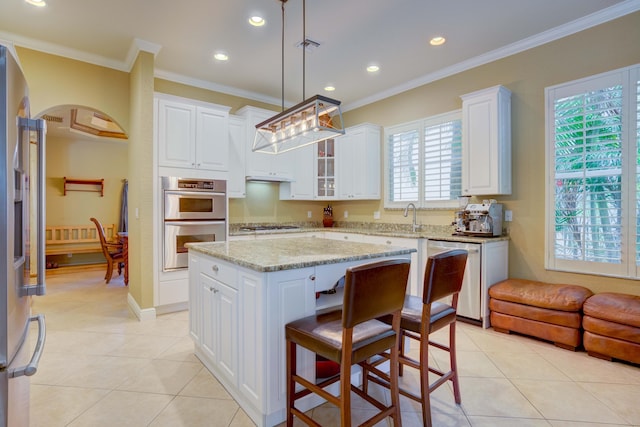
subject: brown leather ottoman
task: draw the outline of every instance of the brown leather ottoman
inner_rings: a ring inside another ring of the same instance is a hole
[[[593,293],[587,288],[575,285],[553,284],[522,279],[508,279],[494,285],[489,288],[490,299],[489,303],[491,324],[495,331],[508,333],[512,331],[554,342],[557,346],[575,351],[580,345],[582,340],[582,305]]]
[[[617,293],[599,293],[589,298],[585,303],[583,309],[584,346],[589,355],[609,360],[618,359],[640,364],[640,296],[636,296]]]

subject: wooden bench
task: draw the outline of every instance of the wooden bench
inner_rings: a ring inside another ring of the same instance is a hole
[[[95,225],[90,223],[90,225],[70,226],[52,226],[46,227],[46,255],[58,255],[88,253],[101,253],[102,249]],[[105,237],[109,240],[117,240],[117,229],[115,224],[104,225]]]

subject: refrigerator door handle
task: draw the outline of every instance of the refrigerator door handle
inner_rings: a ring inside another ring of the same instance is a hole
[[[45,319],[43,314],[38,314],[38,315],[30,317],[29,321],[38,321],[38,339],[32,356],[30,362],[26,365],[19,368],[11,369],[8,370],[8,374],[9,378],[13,378],[23,376],[31,376],[36,373],[43,350],[46,337],[46,332]]]
[[[38,169],[37,190],[37,202],[38,206],[37,211],[37,269],[36,284],[24,286],[20,289],[21,296],[32,295],[44,296],[46,292],[45,275],[46,255],[45,251],[46,235],[45,237],[46,221],[45,215],[46,197],[46,170],[45,166],[46,162],[46,141],[45,137],[46,131],[46,121],[42,119],[37,119],[19,118],[19,127],[31,130],[35,130],[37,134],[37,146],[38,154],[37,165]]]

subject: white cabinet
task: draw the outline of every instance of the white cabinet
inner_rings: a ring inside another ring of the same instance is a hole
[[[235,384],[237,380],[238,370],[238,291],[231,286],[236,286],[235,272],[228,267],[202,258],[199,263],[199,273],[197,279],[200,293],[196,302],[199,306],[200,315],[202,319],[200,341],[202,350],[213,363],[217,372],[227,378],[227,380]]]
[[[270,181],[287,181],[293,179],[292,164],[288,161],[289,157],[285,155],[278,155],[253,152],[252,148],[255,136],[255,125],[268,119],[277,113],[273,111],[249,106],[245,106],[237,111],[237,114],[245,118],[246,122],[245,163],[245,174],[252,179]]]
[[[291,165],[293,181],[280,183],[280,200],[314,200],[314,178],[315,180],[313,165],[316,146],[317,145],[313,144],[278,155],[279,156],[284,156],[287,162]]]
[[[502,85],[461,96],[463,101],[462,116],[462,195],[506,195],[511,193],[511,92]]]
[[[228,117],[229,107],[215,105],[162,94],[156,94],[156,103],[157,130],[156,134],[158,151],[158,166],[163,167],[224,171],[229,170]]]
[[[339,240],[355,242],[364,242],[365,235],[354,233],[342,232],[330,231],[332,228],[328,228],[324,233],[324,238],[334,240]]]
[[[380,199],[380,171],[381,167],[380,158],[380,127],[369,123],[347,128],[344,135],[336,138],[336,177],[337,199],[344,200]]]
[[[229,117],[229,171],[227,185],[227,193],[229,198],[244,198],[246,194],[245,165],[246,126],[246,120],[242,117],[231,115]]]

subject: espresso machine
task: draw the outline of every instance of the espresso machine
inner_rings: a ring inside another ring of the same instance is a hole
[[[453,223],[455,230],[453,235],[461,235],[485,237],[493,237],[502,235],[502,217],[503,213],[502,205],[493,200],[485,200],[481,203],[469,203],[462,209],[455,212],[455,218]]]

